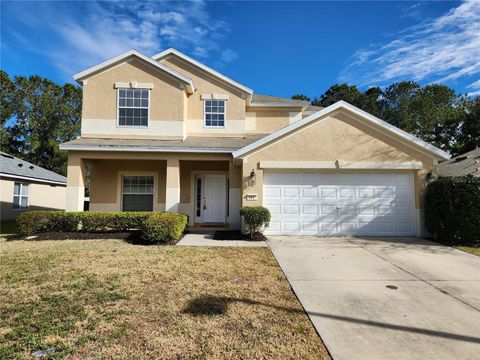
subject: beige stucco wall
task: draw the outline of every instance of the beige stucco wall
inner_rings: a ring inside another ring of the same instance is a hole
[[[415,196],[415,205],[417,209],[422,208],[422,197],[426,184],[426,175],[433,167],[434,162],[432,158],[401,143],[400,138],[387,136],[385,131],[378,128],[374,129],[367,126],[365,121],[351,113],[342,110],[294,132],[244,157],[246,161],[243,166],[243,205],[261,205],[263,189],[263,170],[259,168],[259,161],[326,161],[379,162],[389,163],[393,162],[410,163],[421,162],[424,167],[420,170],[409,170],[414,172]],[[249,175],[253,168],[256,173],[256,184],[252,186],[248,181]],[[258,194],[258,201],[245,201],[245,194]],[[327,170],[331,171],[347,171],[345,170]],[[350,170],[349,172],[362,172]],[[407,171],[405,170],[392,170],[396,171]]]
[[[300,108],[267,108],[249,107],[247,110],[247,132],[251,133],[268,134],[280,129],[302,118]]]
[[[66,187],[58,185],[56,186],[51,186],[50,184],[36,183],[22,180],[17,182],[28,183],[29,185],[29,196],[28,200],[29,204],[29,208],[25,210],[13,209],[13,203],[14,183],[17,181],[4,178],[0,178],[0,217],[1,221],[14,219],[22,212],[28,210],[65,210],[66,192]]]
[[[186,118],[185,93],[179,80],[154,69],[142,62],[134,59],[104,71],[87,79],[83,86],[82,126],[81,135],[85,137],[103,135],[111,135],[108,137],[142,137],[157,138],[182,136],[183,122]],[[114,86],[116,82],[136,82],[154,84],[150,92],[149,129],[117,127],[117,90]]]
[[[187,76],[193,80],[196,88],[196,92],[188,97],[187,126],[187,135],[202,134],[221,134],[225,133],[234,134],[244,133],[245,129],[244,120],[245,122],[246,101],[243,94],[238,90],[196,68],[175,57],[171,57],[161,62]],[[228,99],[226,102],[226,124],[225,129],[211,129],[203,127],[204,119],[204,100],[200,99],[202,94],[212,94],[227,95]]]
[[[111,210],[120,211],[120,197],[121,175],[153,175],[157,181],[156,187],[157,201],[158,204],[165,204],[166,170],[166,160],[146,160],[142,161],[132,160],[91,160],[90,191],[90,210]]]

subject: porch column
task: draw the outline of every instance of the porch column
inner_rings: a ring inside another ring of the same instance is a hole
[[[228,218],[229,228],[235,230],[240,230],[241,226],[241,220],[239,212],[242,202],[242,191],[241,187],[242,179],[242,167],[235,165],[233,160],[229,160],[229,214]]]
[[[167,159],[166,176],[166,189],[165,206],[165,210],[169,212],[177,212],[179,207],[180,199],[180,165],[178,159],[171,159]]]
[[[84,207],[85,183],[85,167],[84,160],[74,153],[69,153],[68,157],[67,172],[66,206],[66,211],[83,211]]]

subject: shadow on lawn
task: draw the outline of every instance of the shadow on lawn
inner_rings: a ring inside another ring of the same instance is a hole
[[[208,316],[223,315],[227,312],[229,304],[241,302],[245,304],[254,305],[267,306],[290,313],[305,313],[304,309],[298,309],[270,304],[260,301],[243,298],[237,298],[233,297],[204,295],[196,298],[190,301],[188,305],[182,312],[196,316]],[[472,336],[420,328],[393,324],[375,321],[366,319],[362,319],[345,316],[315,312],[305,312],[311,317],[318,317],[333,320],[375,327],[391,330],[421,334],[430,336],[480,344],[480,338]]]

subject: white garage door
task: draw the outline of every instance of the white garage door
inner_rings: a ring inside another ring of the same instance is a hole
[[[272,215],[270,226],[267,230],[266,234],[335,235],[409,236],[415,235],[415,225],[412,174],[407,173],[271,173],[265,172],[264,177],[264,190],[263,197],[264,206],[269,209]]]

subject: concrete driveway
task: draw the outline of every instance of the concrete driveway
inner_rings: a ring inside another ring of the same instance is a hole
[[[480,359],[480,257],[423,240],[404,238],[329,238],[288,236],[290,237],[270,237],[269,244],[282,269],[334,359]]]

